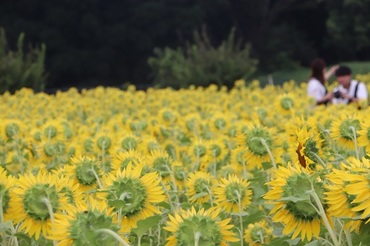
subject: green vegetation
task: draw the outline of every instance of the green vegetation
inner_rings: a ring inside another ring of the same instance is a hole
[[[155,48],[155,57],[150,57],[148,61],[153,73],[156,85],[162,87],[170,86],[176,88],[187,87],[192,84],[200,86],[207,86],[212,83],[219,85],[225,85],[231,88],[237,79],[247,79],[256,71],[257,60],[251,58],[250,53],[250,46],[244,44],[235,40],[235,29],[232,29],[226,41],[222,42],[221,46],[214,47],[211,43],[205,31],[201,32],[195,32],[194,38],[195,43],[187,46],[185,49],[178,48],[174,49],[167,48],[163,49]]]
[[[20,34],[18,39],[16,51],[8,50],[7,47],[7,41],[4,29],[0,28],[0,93],[4,93],[6,91],[13,92],[23,87],[27,87],[31,88],[35,91],[42,91],[45,87],[46,81],[46,77],[44,64],[46,51],[46,47],[43,43],[40,48],[30,48],[28,52],[24,53],[23,45],[25,33]]]

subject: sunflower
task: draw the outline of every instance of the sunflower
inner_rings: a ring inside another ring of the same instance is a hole
[[[12,198],[12,202],[8,210],[9,216],[15,224],[22,222],[19,229],[23,230],[31,236],[35,236],[36,241],[39,238],[41,233],[46,236],[51,230],[53,214],[63,210],[69,210],[66,206],[67,202],[67,198],[61,193],[63,187],[60,180],[56,175],[52,175],[40,172],[35,176],[31,174],[20,175],[17,183],[18,187],[13,189]]]
[[[140,139],[136,136],[133,134],[126,134],[125,136],[118,138],[118,142],[115,144],[119,147],[117,147],[115,153],[122,152],[120,151],[125,151],[136,150],[138,147],[140,143]]]
[[[93,158],[91,158],[84,156],[79,157],[71,157],[70,162],[71,160],[71,165],[64,166],[65,171],[68,176],[75,184],[79,184],[80,188],[84,191],[88,191],[99,188],[102,188],[102,183],[101,185],[100,179],[102,175],[100,171],[99,162]]]
[[[211,198],[212,200],[212,195],[213,185],[215,181],[213,176],[206,172],[200,171],[196,171],[198,172],[190,173],[188,178],[185,183],[186,192],[186,196],[187,196],[190,202],[195,203],[201,204],[210,201]]]
[[[294,143],[290,143],[290,149],[289,147],[290,156],[293,161],[299,161],[300,165],[305,168],[312,169],[315,163],[319,163],[322,153],[322,141],[317,133],[312,130],[308,131],[306,126],[296,131],[296,140]]]
[[[60,121],[58,120],[49,120],[43,124],[41,128],[42,138],[44,138],[48,140],[58,137],[62,137],[60,136],[63,135],[64,131],[64,127]]]
[[[188,147],[187,152],[190,158],[191,158],[193,162],[194,170],[202,170],[204,171],[208,164],[207,158],[208,150],[206,141],[202,139],[198,139],[193,141],[191,145]]]
[[[358,131],[361,130],[360,120],[355,117],[357,116],[348,116],[341,114],[340,113],[339,117],[332,122],[331,131],[332,138],[337,141],[337,143],[349,149],[354,149],[356,144],[355,143],[355,142],[359,136],[359,135]]]
[[[251,202],[251,196],[252,192],[249,188],[250,183],[246,180],[240,179],[235,175],[229,175],[227,179],[222,177],[217,188],[214,189],[215,198],[217,203],[219,207],[224,208],[227,212],[231,212],[238,213],[243,211]]]
[[[122,171],[118,170],[116,175],[110,175],[106,180],[107,187],[105,192],[98,193],[98,197],[107,201],[108,206],[114,209],[114,211],[117,215],[118,219],[121,223],[121,231],[128,232],[131,228],[136,227],[137,222],[153,215],[161,213],[154,204],[165,200],[164,192],[159,184],[160,184],[161,180],[157,173],[153,172],[142,175],[142,165],[138,165],[134,167],[129,163],[127,167]]]
[[[356,207],[355,201],[356,197],[355,195],[351,195],[353,192],[354,191],[350,191],[351,194],[347,192],[348,189],[352,189],[350,185],[359,181],[367,174],[367,169],[370,168],[370,165],[363,165],[365,164],[369,164],[369,160],[362,162],[360,160],[353,158],[348,159],[348,164],[342,163],[343,170],[334,169],[326,176],[329,183],[325,187],[327,191],[325,193],[325,199],[328,206],[327,210],[329,214],[338,218],[344,217],[348,218],[352,218],[359,217],[361,211],[353,211],[353,208]],[[352,231],[356,230],[358,233],[362,220],[352,220],[346,221],[344,228]]]
[[[276,98],[275,104],[275,108],[279,110],[279,112],[283,113],[284,115],[288,115],[293,113],[294,108],[297,106],[296,103],[295,99],[292,94],[282,94],[277,97]]]
[[[358,131],[359,136],[357,140],[358,140],[359,147],[360,146],[365,146],[366,150],[366,152],[369,152],[370,154],[370,122],[367,120],[361,122],[361,130]]]
[[[53,230],[45,237],[51,240],[59,241],[57,246],[84,245],[88,245],[97,246],[102,245],[113,246],[117,245],[117,239],[113,235],[117,236],[123,241],[128,242],[119,235],[119,226],[114,223],[114,219],[111,213],[111,209],[107,209],[105,205],[94,203],[86,210],[74,210],[70,215],[62,214],[55,214],[55,222],[53,225]]]
[[[253,224],[249,224],[247,229],[245,230],[244,234],[244,238],[245,242],[247,242],[249,246],[258,246],[263,245],[269,242],[272,237],[272,228],[268,228],[265,221],[261,221],[263,222],[258,222]]]
[[[112,168],[114,174],[117,170],[121,170],[127,167],[127,166],[130,162],[133,166],[144,163],[145,157],[140,152],[130,149],[132,150],[125,151],[121,151],[119,152],[113,157],[112,162]]]
[[[1,167],[0,168],[0,204],[1,208],[0,219],[0,223],[2,223],[8,220],[8,209],[11,203],[10,198],[10,192],[9,192],[14,186],[16,182],[16,179],[11,176],[7,174],[6,170]]]
[[[369,198],[370,186],[370,161],[364,157],[360,160],[353,158],[349,162],[350,167],[347,168],[352,172],[354,172],[357,174],[347,176],[348,180],[350,183],[345,186],[344,190],[349,196],[354,198],[351,204],[351,210],[355,212],[360,214],[360,219],[368,219],[366,223],[370,222],[370,196]]]
[[[1,121],[0,130],[1,137],[5,140],[5,139],[12,140],[23,138],[26,131],[27,130],[25,125],[22,121],[15,119],[6,119]]]
[[[237,142],[239,146],[238,149],[242,150],[246,150],[244,155],[247,161],[247,165],[248,169],[258,168],[262,168],[262,163],[269,162],[273,161],[269,153],[270,151],[272,155],[273,145],[273,139],[272,134],[269,129],[261,126],[256,126],[249,128],[242,134],[237,137]]]
[[[274,208],[269,213],[274,214],[273,221],[283,223],[285,227],[282,234],[289,234],[293,232],[292,239],[296,238],[300,234],[303,241],[306,237],[309,242],[314,235],[314,237],[318,238],[320,231],[320,223],[321,219],[316,207],[314,207],[310,194],[308,192],[312,191],[312,186],[311,182],[315,182],[313,184],[314,191],[321,200],[323,196],[323,192],[322,183],[317,180],[311,181],[309,176],[304,169],[297,164],[295,168],[290,165],[287,167],[280,167],[276,170],[275,179],[268,183],[271,187],[264,197],[269,203],[274,204]]]
[[[170,177],[169,176],[171,172],[171,166],[173,162],[173,161],[168,154],[168,153],[162,150],[155,150],[151,152],[150,156],[147,156],[147,161],[149,166],[158,172],[164,181],[168,181]]]
[[[206,210],[203,208],[197,212],[193,206],[190,210],[182,210],[173,215],[169,215],[169,220],[164,228],[166,230],[173,234],[168,237],[166,246],[181,245],[218,245],[225,246],[229,245],[228,242],[238,242],[239,240],[231,230],[234,226],[228,222],[230,222],[231,218],[220,220],[219,216],[221,209],[213,208]]]

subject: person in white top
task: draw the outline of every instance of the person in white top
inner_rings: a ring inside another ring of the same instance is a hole
[[[327,91],[326,86],[325,88],[325,83],[334,73],[339,66],[337,65],[336,65],[332,67],[327,71],[326,70],[326,64],[324,60],[320,58],[317,58],[312,61],[311,66],[311,74],[307,87],[307,94],[309,97],[313,97],[316,101],[317,105],[329,103],[332,99],[333,97],[333,93]]]
[[[333,93],[334,97],[332,101],[334,105],[335,104],[348,104],[352,102],[357,103],[362,100],[368,100],[368,93],[365,83],[352,79],[352,72],[350,68],[346,66],[341,66],[336,70],[335,74],[340,85],[334,89]]]

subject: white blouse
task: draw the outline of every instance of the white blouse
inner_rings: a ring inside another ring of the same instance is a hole
[[[327,92],[325,87],[320,81],[315,78],[310,78],[309,82],[308,80],[307,91],[307,95],[316,99],[316,101],[320,101],[324,97]]]

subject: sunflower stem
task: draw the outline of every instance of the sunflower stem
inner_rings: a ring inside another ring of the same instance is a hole
[[[332,239],[335,246],[339,246],[339,243],[337,238],[329,222],[322,204],[320,200],[320,199],[315,191],[312,182],[311,185],[311,190],[309,193],[314,200],[317,206],[319,214],[320,215],[327,230],[328,230],[329,234]]]
[[[55,222],[54,214],[53,210],[52,205],[49,198],[43,197],[41,200],[46,206],[48,210],[51,222],[52,222],[53,225]],[[53,241],[53,245],[56,246],[57,244],[57,243],[54,239]]]
[[[234,191],[236,194],[238,198],[239,217],[240,227],[240,238],[241,246],[243,246],[244,240],[244,236],[243,221],[242,214],[243,210],[241,204],[241,195],[238,190],[234,190]]]
[[[257,233],[257,234],[260,238],[261,242],[261,244],[264,244],[264,240],[263,233],[260,229]]]
[[[2,205],[3,199],[3,194],[1,194],[0,199],[0,223],[3,223],[4,222],[4,218],[3,203]]]
[[[200,232],[196,232],[194,235],[194,246],[198,246],[199,245],[199,241],[201,236],[201,233]]]
[[[207,191],[210,197],[210,201],[212,208],[213,206],[213,204],[212,193],[208,186],[205,184],[203,184],[203,185]]]
[[[171,208],[172,212],[175,212],[176,210],[172,202],[172,200],[170,194],[169,194],[167,189],[165,185],[164,185],[162,181],[161,180],[161,184],[167,197],[169,201],[169,204]]]
[[[356,158],[359,159],[359,152],[357,142],[357,138],[356,129],[352,126],[348,127],[350,128],[353,134],[353,139],[355,147],[356,154]]]
[[[265,147],[269,155],[273,166],[276,171],[277,168],[276,163],[272,153],[265,139],[263,138],[259,138],[259,139],[264,147]]]
[[[128,243],[115,232],[109,229],[101,228],[103,229],[99,229],[95,230],[95,232],[100,233],[104,233],[110,235],[115,239],[122,245],[127,246],[131,246]]]
[[[311,151],[310,153],[316,157],[318,161],[322,164],[325,169],[327,170],[327,166],[322,159],[321,159],[319,155]]]
[[[172,181],[174,191],[176,195],[176,202],[179,204],[180,203],[178,197],[178,191],[175,178],[174,176],[173,167],[171,164],[171,168],[167,165],[165,166],[169,173],[170,173],[171,183]]]
[[[99,189],[103,189],[103,187],[98,175],[94,169],[93,168],[93,167],[87,171],[91,172],[93,174],[97,181]]]

